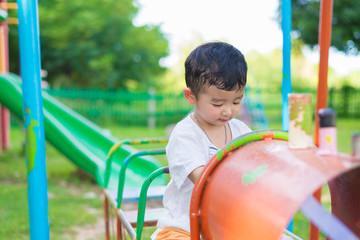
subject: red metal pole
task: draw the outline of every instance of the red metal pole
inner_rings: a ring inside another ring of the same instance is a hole
[[[8,44],[8,20],[4,20],[0,25],[0,72],[3,73],[8,73],[9,71],[9,65]],[[10,113],[8,109],[2,106],[0,109],[2,113],[1,116],[1,124],[0,128],[2,129],[2,132],[0,136],[1,138],[2,145],[5,150],[9,149],[10,145]],[[6,4],[6,0],[0,0],[1,5],[2,4]],[[7,10],[6,7],[5,10]]]
[[[109,203],[107,198],[105,194],[104,195],[104,199],[103,206],[104,210],[105,226],[105,240],[110,240],[110,235],[109,218]]]
[[[2,138],[3,146],[4,150],[8,150],[10,147],[10,113],[8,109],[3,106],[2,109]]]
[[[320,52],[319,71],[319,75],[317,91],[316,107],[315,118],[315,127],[314,142],[317,147],[319,145],[318,132],[319,132],[318,111],[319,109],[328,107],[327,106],[328,88],[327,84],[328,72],[328,66],[329,50],[331,43],[332,11],[333,13],[333,0],[321,0],[320,12],[319,33],[319,44]],[[310,226],[310,240],[319,240],[319,229],[312,224]],[[314,193],[315,198],[321,201],[321,188]]]
[[[1,112],[2,107],[0,104],[0,156],[1,156],[3,148],[2,137],[3,133],[1,132],[3,132],[2,125],[2,110]]]

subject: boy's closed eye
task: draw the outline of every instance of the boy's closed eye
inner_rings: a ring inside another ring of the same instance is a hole
[[[211,104],[215,107],[221,107],[223,105],[221,104]]]

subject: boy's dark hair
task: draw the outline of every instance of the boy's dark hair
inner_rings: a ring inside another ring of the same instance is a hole
[[[243,55],[240,51],[231,45],[223,42],[210,42],[199,46],[190,53],[185,62],[185,78],[187,87],[191,89],[192,93],[196,96],[207,87],[214,85],[219,89],[229,91],[237,89],[240,90],[245,87],[247,79],[247,65]]]

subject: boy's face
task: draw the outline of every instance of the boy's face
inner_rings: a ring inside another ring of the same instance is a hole
[[[244,88],[240,90],[227,91],[218,89],[214,86],[210,86],[204,91],[200,92],[195,100],[194,106],[196,115],[204,126],[204,124],[211,126],[223,126],[238,114],[240,110],[241,102],[243,98],[244,92]]]

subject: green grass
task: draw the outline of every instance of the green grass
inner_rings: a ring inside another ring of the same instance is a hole
[[[75,239],[75,232],[72,227],[84,227],[94,225],[99,219],[103,218],[101,189],[94,183],[93,179],[83,172],[78,169],[73,163],[69,161],[51,145],[47,144],[46,148],[49,201],[49,215],[51,239],[58,240],[64,240]],[[0,239],[16,239],[18,240],[29,239],[29,229],[27,195],[27,177],[23,144],[24,140],[23,131],[19,128],[11,129],[11,148],[0,156],[0,221],[1,225],[0,232]],[[161,137],[165,136],[165,129],[161,128],[152,129],[135,127],[123,127],[111,125],[113,126],[107,126],[111,131],[113,135],[120,139],[130,138],[157,137]],[[338,127],[338,145],[339,151],[350,153],[351,149],[350,144],[351,134],[356,131],[360,132],[360,126],[357,119],[339,119],[337,123]],[[294,216],[294,232],[305,239],[308,239],[308,222],[306,218],[299,213]],[[330,209],[330,203],[328,191],[326,187],[323,191],[323,202],[326,209]],[[144,239],[148,239],[154,228],[144,230]],[[277,123],[272,123],[269,128],[279,129],[282,127]],[[162,164],[166,165],[166,159],[161,159]],[[95,198],[87,197],[95,195]],[[97,239],[104,239],[103,236]]]
[[[47,170],[48,184],[49,206],[49,218],[51,233],[51,239],[70,239],[62,236],[66,232],[71,232],[70,228],[73,226],[82,225],[95,222],[100,214],[102,214],[100,197],[101,193],[100,188],[95,185],[91,178],[86,178],[80,179],[78,169],[56,150],[51,146],[48,143],[46,148],[47,156]],[[2,226],[0,229],[0,239],[29,239],[29,227],[27,197],[27,176],[23,144],[24,138],[22,130],[18,128],[11,130],[11,149],[1,155],[0,164],[0,221]],[[94,193],[98,197],[94,199],[86,198],[86,194],[90,192]]]

